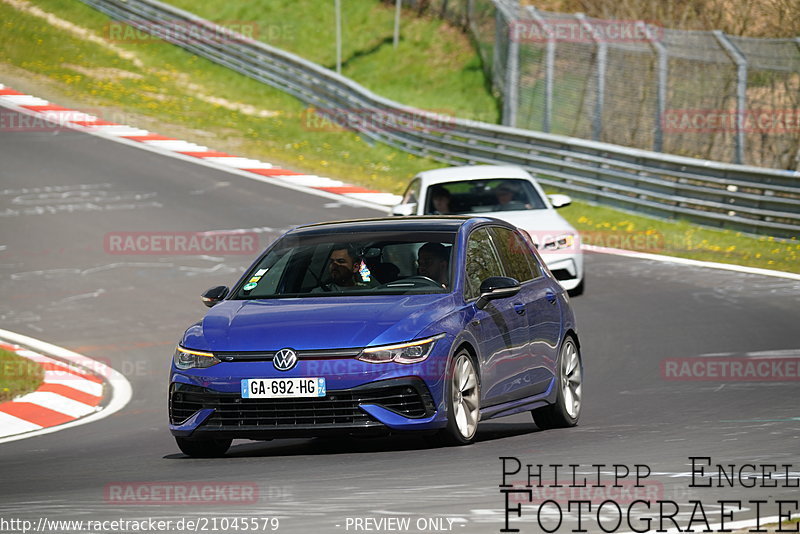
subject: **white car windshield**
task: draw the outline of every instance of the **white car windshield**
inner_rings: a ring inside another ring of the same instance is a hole
[[[454,214],[487,213],[501,211],[546,209],[546,204],[537,191],[529,181],[520,179],[501,179],[494,179],[456,181],[436,184],[427,188],[425,214]]]

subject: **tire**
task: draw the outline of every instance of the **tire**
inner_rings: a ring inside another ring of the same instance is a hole
[[[206,458],[214,458],[224,456],[232,443],[232,439],[192,439],[180,437],[175,437],[176,442],[181,451],[185,454],[191,457]]]
[[[480,380],[470,353],[462,348],[453,359],[446,390],[447,426],[440,432],[435,441],[442,444],[457,445],[465,445],[473,442],[477,431],[480,411]]]
[[[532,411],[533,418],[537,426],[543,430],[547,429],[571,427],[577,424],[580,414],[582,402],[582,380],[583,368],[579,349],[575,340],[572,336],[567,336],[564,340],[559,354],[557,382],[557,394],[555,403]]]

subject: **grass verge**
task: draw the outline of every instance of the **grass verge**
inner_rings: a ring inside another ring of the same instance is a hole
[[[310,123],[304,106],[292,97],[160,41],[108,40],[110,19],[76,0],[0,0],[0,27],[5,37],[0,62],[4,82],[65,105],[94,110],[108,120],[130,124],[240,155],[257,158],[310,173],[315,173],[399,194],[413,175],[422,170],[443,166],[440,162],[411,155],[383,145],[370,145],[351,132],[318,128]],[[468,117],[493,106],[484,89],[475,87],[474,53],[466,48],[464,37],[436,20],[404,18],[403,54],[414,60],[402,61],[385,41],[391,26],[386,24],[390,10],[377,2],[342,3],[355,11],[344,14],[353,40],[345,47],[345,72],[382,95],[429,109],[446,107]],[[655,219],[577,201],[560,212],[581,231],[609,247],[608,236],[616,233],[620,247],[714,262],[729,263],[800,273],[798,239],[782,240],[703,228],[684,222]],[[270,28],[265,21],[279,20],[289,28],[276,44],[306,52],[307,57],[329,65],[333,48],[324,48],[326,21],[313,21],[316,14],[309,2],[253,2],[231,0],[213,15],[216,20],[260,21],[258,28]],[[183,0],[173,0],[175,4],[199,11],[211,9],[209,1],[190,4]],[[654,237],[642,247],[631,240],[641,234]],[[440,66],[453,57],[455,67],[448,72]],[[483,92],[483,97],[467,98],[462,93]],[[45,18],[42,11],[58,18]]]
[[[405,10],[401,18],[400,40],[396,49],[393,45],[394,2],[360,1],[341,3],[342,23],[342,74],[352,79],[378,94],[405,104],[471,119],[495,122],[500,120],[500,104],[488,90],[481,63],[465,34],[438,18],[415,16],[411,10]],[[222,25],[249,29],[253,37],[332,69],[336,67],[334,3],[315,0],[228,0],[222,4],[216,0],[169,0],[169,3]]]
[[[6,350],[0,349],[0,394],[0,403],[11,400],[17,396],[25,394],[36,390],[43,381],[44,374],[41,366],[35,362],[17,355],[12,352]]]
[[[674,256],[691,259],[790,272],[800,273],[800,242],[795,238],[787,240],[764,236],[756,237],[729,230],[716,230],[702,227],[683,221],[671,221],[647,217],[581,202],[577,202],[558,211],[582,233],[583,242],[600,246],[629,249],[641,252]]]

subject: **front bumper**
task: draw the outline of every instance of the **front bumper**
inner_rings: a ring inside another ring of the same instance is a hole
[[[239,393],[225,392],[175,381],[170,385],[169,402],[170,430],[174,436],[219,438],[266,439],[285,437],[307,437],[337,434],[388,434],[395,430],[427,430],[441,427],[433,396],[423,380],[414,376],[378,381],[347,389],[329,390],[323,398],[265,399],[243,399]]]
[[[542,257],[548,268],[559,283],[565,290],[570,290],[574,289],[582,282],[584,274],[583,258],[581,253],[560,253],[557,251],[549,253],[540,251]]]

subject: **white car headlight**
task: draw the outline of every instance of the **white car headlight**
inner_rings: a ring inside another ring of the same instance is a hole
[[[192,350],[177,346],[173,358],[173,362],[178,369],[185,370],[195,368],[208,368],[221,362],[213,353]]]
[[[442,338],[446,334],[441,334],[427,338],[404,343],[364,348],[357,358],[358,360],[370,363],[391,363],[412,364],[424,361],[430,354],[437,340]]]
[[[572,234],[565,234],[551,239],[549,237],[540,248],[544,250],[557,250],[574,247],[575,241],[575,236]]]

